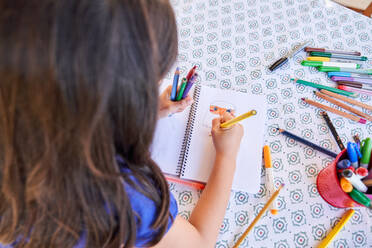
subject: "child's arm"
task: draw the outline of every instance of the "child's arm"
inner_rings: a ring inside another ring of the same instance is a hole
[[[179,101],[171,101],[170,98],[172,87],[173,86],[169,85],[160,96],[159,98],[158,117],[161,118],[166,117],[171,114],[181,112],[193,103],[193,100],[189,93],[189,95],[186,98]]]
[[[224,217],[229,198],[236,165],[236,159],[240,144],[241,139],[243,135],[243,127],[239,124],[234,125],[231,129],[221,129],[219,124],[233,117],[230,114],[226,113],[222,121],[220,118],[213,120],[213,125],[212,132],[213,140],[216,150],[216,158],[213,169],[206,186],[188,221],[178,216],[170,230],[156,246],[157,247],[214,247],[218,234],[220,226]]]

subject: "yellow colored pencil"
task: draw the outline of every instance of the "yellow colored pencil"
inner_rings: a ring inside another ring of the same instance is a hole
[[[284,186],[284,184],[282,184],[275,193],[274,193],[266,204],[253,221],[242,235],[237,242],[233,247],[234,248],[238,248],[240,245],[244,240],[248,234],[262,216],[270,206],[277,196],[279,195],[280,191]]]
[[[343,227],[353,215],[355,211],[352,208],[345,213],[341,219],[336,225],[330,232],[327,236],[320,244],[318,247],[319,248],[324,248],[328,246],[333,239],[340,231]]]
[[[228,128],[237,123],[247,118],[249,118],[249,117],[257,114],[256,110],[252,110],[248,112],[232,119],[223,123],[222,123],[220,127],[223,128]]]

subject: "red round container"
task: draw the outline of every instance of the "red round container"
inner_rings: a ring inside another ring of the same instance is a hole
[[[341,152],[331,164],[325,168],[318,174],[317,181],[317,188],[319,193],[324,200],[331,205],[338,208],[360,207],[364,207],[355,201],[346,193],[342,190],[337,173],[336,165],[339,160],[347,158],[346,149]]]

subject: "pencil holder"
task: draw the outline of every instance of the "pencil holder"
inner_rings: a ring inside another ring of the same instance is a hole
[[[324,200],[331,205],[338,208],[360,207],[364,206],[355,201],[346,193],[342,190],[337,173],[337,168],[336,166],[338,161],[347,158],[346,149],[339,153],[334,161],[330,165],[325,168],[318,174],[317,181],[317,188],[319,193]]]

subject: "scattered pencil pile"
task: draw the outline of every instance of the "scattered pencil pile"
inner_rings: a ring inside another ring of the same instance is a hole
[[[367,207],[372,208],[372,202],[370,198],[365,195],[365,193],[370,193],[372,192],[367,192],[372,185],[372,168],[368,172],[368,166],[370,161],[372,148],[372,141],[369,137],[361,142],[354,143],[348,142],[347,147],[347,155],[348,159],[343,159],[337,162],[337,170],[339,177],[341,187],[344,192],[348,193],[351,198],[355,201]]]

